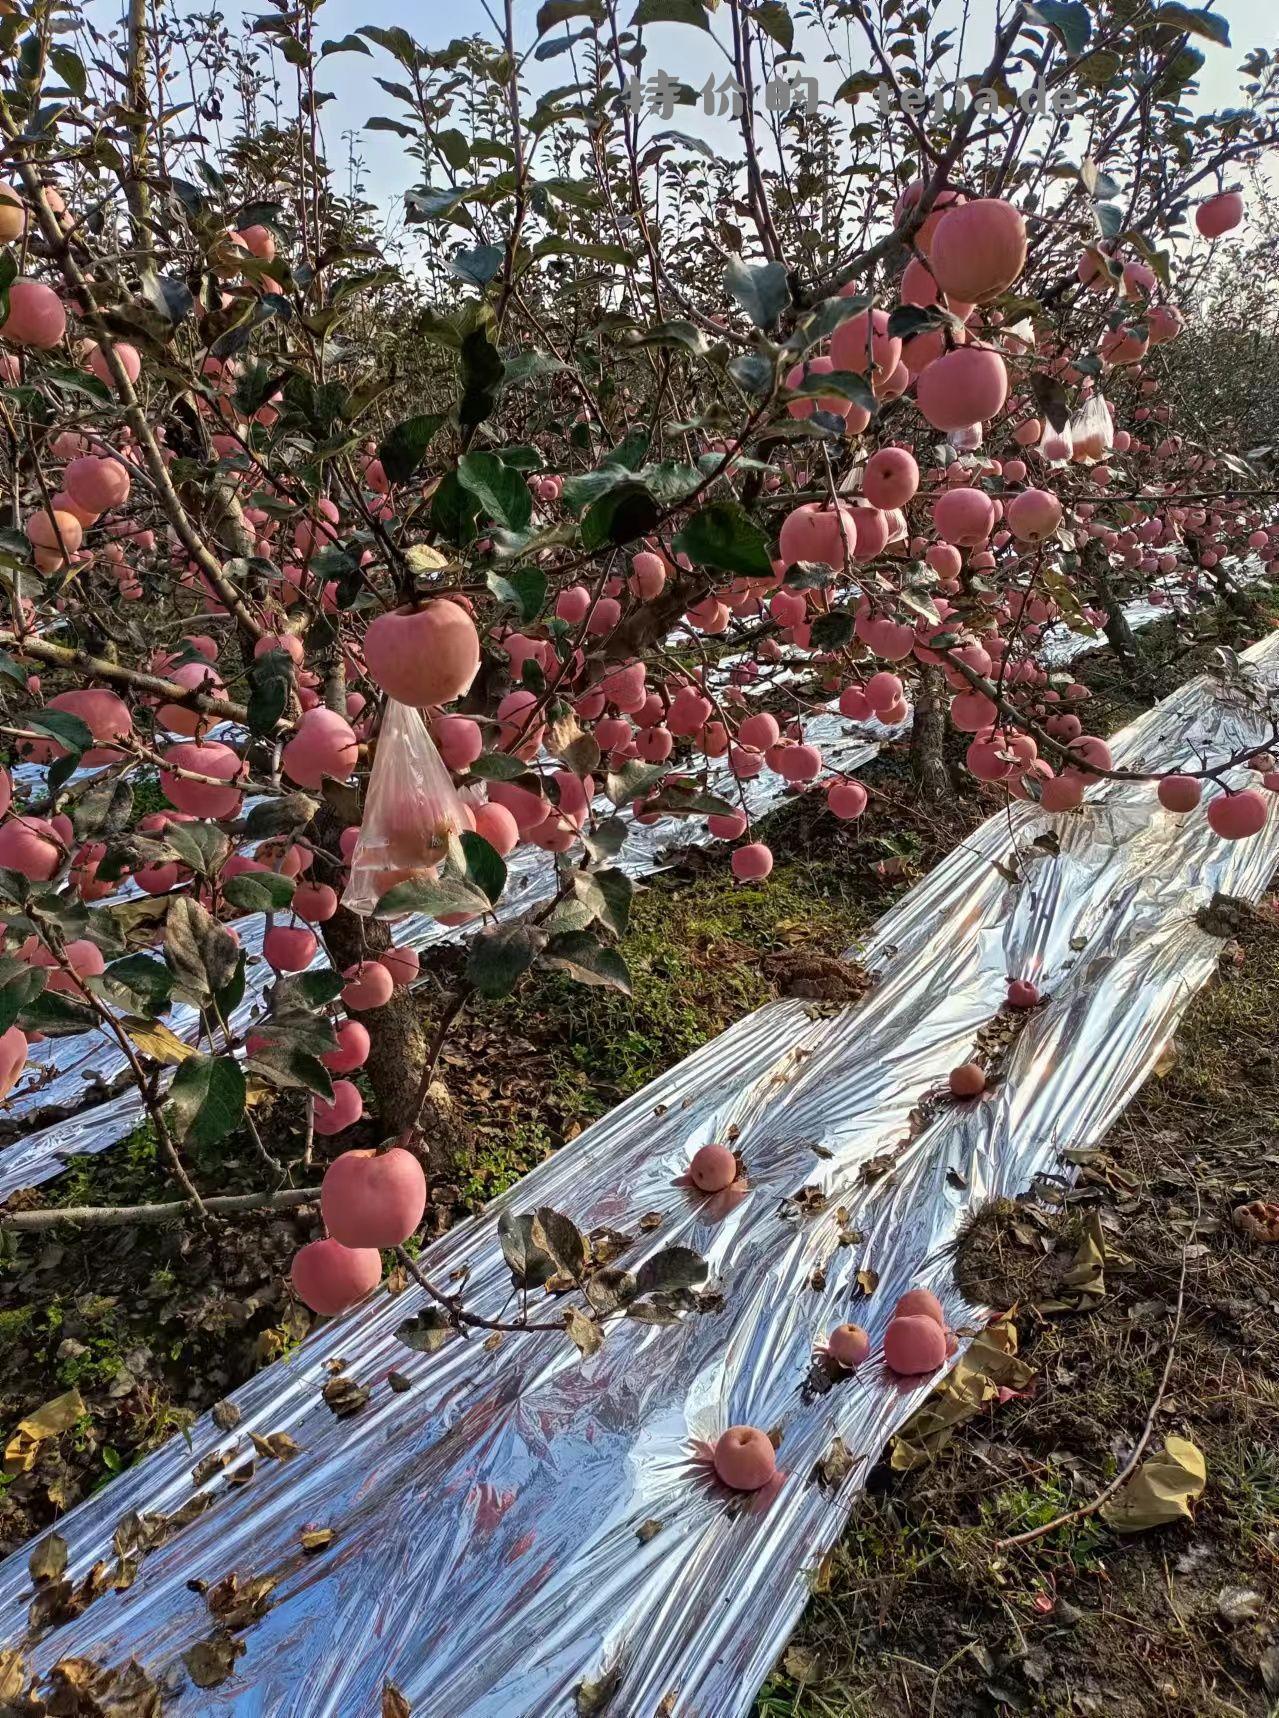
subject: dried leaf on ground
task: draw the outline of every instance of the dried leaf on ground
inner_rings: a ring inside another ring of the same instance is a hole
[[[4,1472],[10,1476],[29,1471],[34,1466],[41,1443],[70,1429],[87,1411],[78,1389],[73,1389],[46,1403],[33,1414],[21,1420],[5,1448],[3,1462]]]
[[[16,1703],[21,1696],[26,1682],[25,1660],[23,1654],[16,1649],[2,1649],[0,1653],[0,1700]]]
[[[1107,1249],[1099,1212],[1094,1210],[1088,1216],[1083,1237],[1071,1268],[1062,1279],[1055,1299],[1037,1304],[1039,1313],[1082,1311],[1091,1311],[1106,1295],[1105,1267],[1107,1262]]]
[[[1100,1514],[1119,1533],[1141,1532],[1180,1519],[1192,1519],[1191,1504],[1202,1495],[1206,1487],[1206,1464],[1202,1451],[1189,1440],[1169,1434],[1162,1452],[1146,1459],[1133,1477],[1101,1509]]]
[[[68,1560],[68,1542],[60,1535],[55,1533],[49,1535],[38,1543],[29,1556],[29,1572],[37,1586],[61,1579],[65,1572]]]
[[[589,1357],[598,1351],[604,1344],[604,1333],[596,1322],[574,1307],[567,1310],[564,1316],[565,1328],[570,1338],[578,1348],[584,1358]]]
[[[219,1686],[229,1678],[233,1671],[236,1660],[246,1649],[243,1642],[224,1634],[216,1634],[208,1639],[200,1641],[183,1654],[183,1660],[195,1684],[201,1688],[211,1688]]]

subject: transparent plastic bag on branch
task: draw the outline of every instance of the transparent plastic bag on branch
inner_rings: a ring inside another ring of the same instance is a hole
[[[1041,457],[1050,464],[1063,463],[1072,458],[1074,450],[1072,427],[1070,421],[1060,430],[1055,429],[1049,420],[1045,419],[1038,451]]]
[[[950,446],[959,453],[973,452],[982,445],[983,437],[983,425],[977,424],[950,432],[947,439]]]
[[[1096,462],[1101,460],[1114,446],[1114,426],[1109,404],[1101,394],[1093,394],[1071,418],[1068,433],[1073,449],[1071,457],[1082,462]]]
[[[377,745],[362,823],[350,863],[350,878],[342,899],[345,906],[358,914],[370,914],[383,894],[397,883],[431,875],[445,853],[449,837],[472,827],[474,820],[460,798],[419,709],[390,700]]]

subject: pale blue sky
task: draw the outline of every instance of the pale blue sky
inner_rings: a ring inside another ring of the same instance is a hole
[[[364,25],[401,25],[426,46],[439,48],[455,37],[477,31],[492,36],[492,25],[480,0],[339,0],[326,0],[316,18],[317,37],[338,39]],[[384,51],[375,47],[371,58],[353,52],[330,57],[322,64],[320,85],[337,98],[321,109],[328,159],[338,169],[345,158],[344,131],[362,128],[372,114],[397,115],[397,103],[374,82],[377,74],[395,80],[398,70]],[[1204,106],[1242,105],[1237,66],[1250,47],[1279,45],[1279,5],[1276,0],[1213,0],[1214,9],[1229,20],[1234,45],[1228,50],[1200,40],[1208,60],[1200,79]],[[689,26],[651,26],[646,32],[649,72],[661,68],[699,89],[713,69],[718,80],[729,72],[728,62],[706,34]],[[403,191],[419,177],[394,133],[360,131],[359,150],[367,164],[365,182],[369,199],[388,209],[399,207]],[[823,63],[829,49],[819,32],[810,25],[796,29],[796,48],[805,54],[804,70],[817,77],[822,99],[831,99],[843,76],[835,65]],[[972,0],[964,70],[974,71],[986,62],[996,11],[995,0]],[[708,119],[699,107],[678,109],[675,121],[647,120],[654,128],[669,123],[736,152],[737,136],[721,119]],[[572,81],[568,55],[539,62],[528,60],[526,75],[531,92]],[[515,0],[516,36],[521,49],[532,44],[540,0]],[[225,0],[224,9],[231,29],[267,10],[252,0]],[[100,15],[116,16],[118,0],[100,0]],[[955,0],[938,0],[937,12],[960,14]],[[634,10],[630,0],[623,0],[622,17]],[[856,66],[868,65],[864,45]],[[841,104],[840,115],[852,118],[848,104]],[[496,13],[502,0],[489,0]]]

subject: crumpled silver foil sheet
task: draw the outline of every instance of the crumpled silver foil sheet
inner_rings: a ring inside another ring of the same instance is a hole
[[[35,1649],[38,1668],[75,1653],[113,1664],[133,1654],[174,1689],[165,1710],[182,1718],[358,1718],[375,1713],[385,1678],[402,1689],[416,1718],[571,1718],[577,1685],[619,1672],[611,1711],[634,1718],[732,1718],[747,1711],[806,1602],[808,1573],[840,1533],[877,1452],[931,1388],[898,1383],[876,1361],[812,1401],[800,1394],[815,1342],[850,1317],[879,1339],[896,1297],[910,1285],[933,1287],[959,1328],[982,1322],[952,1284],[949,1250],[966,1215],[990,1199],[1069,1172],[1059,1153],[1098,1140],[1139,1085],[1221,948],[1194,920],[1216,890],[1257,898],[1279,864],[1279,808],[1255,838],[1223,844],[1201,818],[1160,811],[1149,786],[1105,783],[1080,813],[1053,819],[1024,804],[985,823],[883,919],[859,956],[879,978],[862,1001],[824,1019],[802,1001],[777,1002],[744,1019],[565,1146],[480,1216],[433,1244],[420,1263],[439,1282],[465,1269],[467,1306],[494,1316],[511,1296],[495,1233],[499,1213],[553,1205],[586,1229],[605,1224],[635,1236],[626,1264],[677,1241],[699,1248],[727,1297],[724,1311],[667,1328],[614,1320],[602,1350],[585,1362],[560,1335],[507,1335],[494,1353],[457,1339],[432,1358],[408,1351],[393,1332],[426,1303],[418,1290],[371,1299],[237,1392],[243,1423],[225,1435],[206,1417],[73,1511],[63,1523],[74,1577],[110,1552],[112,1530],[127,1510],[172,1512],[192,1495],[191,1467],[216,1449],[251,1453],[245,1434],[289,1431],[302,1452],[287,1465],[262,1460],[246,1486],[213,1479],[214,1507],[145,1559],[131,1591],[104,1596]],[[1200,678],[1126,729],[1112,748],[1122,767],[1168,767],[1202,754],[1217,762],[1271,731],[1252,697]],[[946,1107],[911,1141],[908,1114],[962,1059],[1003,1000],[1009,974],[1036,979],[1049,1000],[1025,1022],[995,1093],[964,1108]],[[282,1577],[227,1683],[201,1692],[186,1677],[179,1655],[211,1631],[205,1601],[187,1585],[231,1572]],[[738,1422],[783,1429],[778,1459],[788,1477],[768,1510],[754,1514],[708,1479],[690,1447]],[[696,1147],[733,1129],[749,1172],[750,1194],[717,1222],[676,1181]],[[23,1552],[0,1564],[1,1639],[21,1636],[31,1584]],[[373,1393],[362,1413],[337,1422],[319,1397],[332,1356]],[[1279,697],[1279,632],[1246,654],[1245,674],[1261,694]],[[837,1436],[858,1459],[837,1491],[822,1490],[811,1471]],[[335,1530],[329,1550],[304,1558],[298,1533],[315,1525]],[[789,1202],[806,1186],[829,1195],[825,1211],[800,1217]],[[864,1241],[841,1248],[837,1207]],[[892,1172],[864,1182],[865,1165],[892,1154]],[[1015,886],[1000,872],[1016,844],[1022,856]],[[881,1276],[869,1298],[855,1283],[862,1266]],[[413,1380],[403,1395],[386,1385],[391,1368]],[[1058,852],[1028,845],[1051,828]],[[637,1230],[645,1212],[662,1214],[655,1232]]]

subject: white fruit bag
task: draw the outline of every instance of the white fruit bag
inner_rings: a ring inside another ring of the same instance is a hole
[[[389,699],[374,757],[362,824],[350,862],[350,878],[342,898],[344,905],[358,914],[369,915],[380,898],[395,884],[414,878],[431,876],[444,855],[449,837],[473,826],[473,816],[469,815],[441,758],[420,710]]]
[[[1114,426],[1108,403],[1101,394],[1093,394],[1071,418],[1069,427],[1074,458],[1083,462],[1099,462],[1114,446]]]

